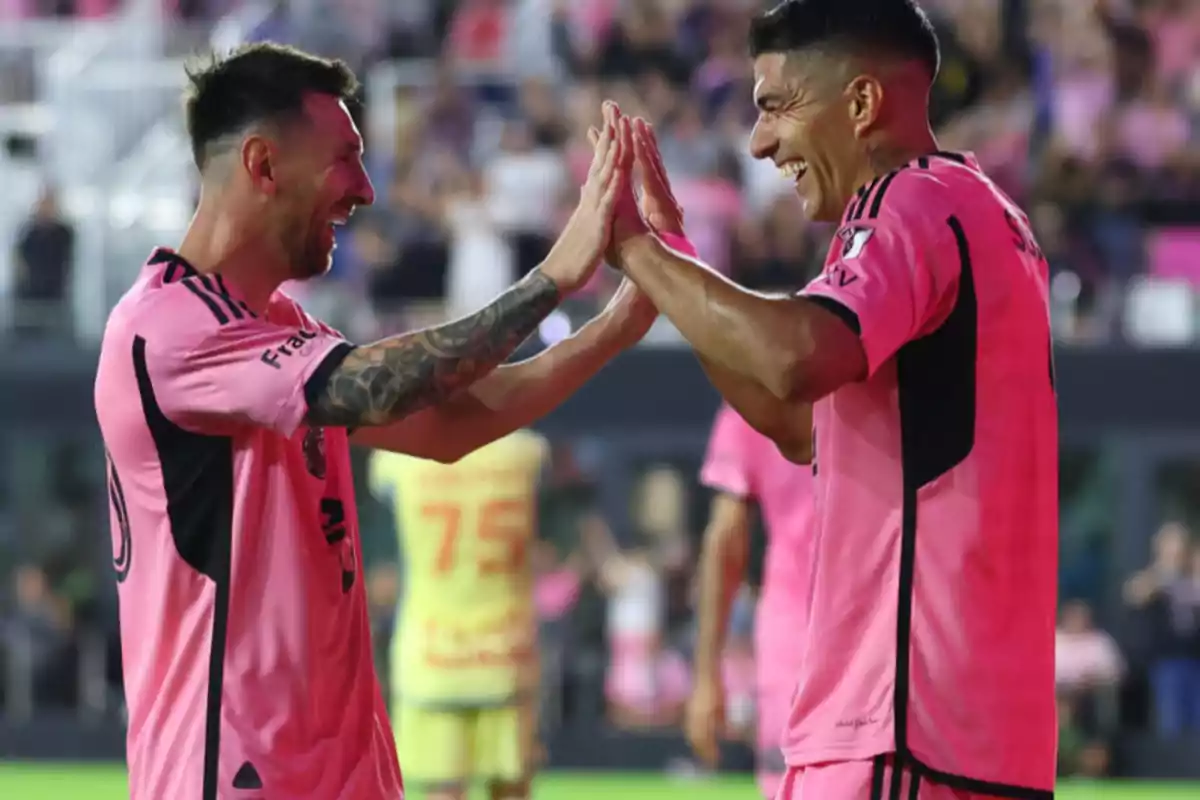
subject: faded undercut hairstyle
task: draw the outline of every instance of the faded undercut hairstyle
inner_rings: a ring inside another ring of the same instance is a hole
[[[213,55],[203,63],[187,69],[188,87],[185,96],[185,118],[194,161],[201,172],[212,158],[233,145],[231,138],[259,122],[285,123],[302,117],[305,96],[312,93],[330,95],[351,104],[357,97],[361,87],[352,70],[341,61],[322,58],[285,45],[265,42],[241,46],[224,56]]]
[[[931,82],[936,77],[940,61],[940,48],[932,23],[915,0],[784,0],[770,10],[758,15],[752,22],[750,33],[750,49],[753,57],[771,53],[785,53],[815,49],[824,49],[849,55],[884,53],[921,62],[927,67]]]

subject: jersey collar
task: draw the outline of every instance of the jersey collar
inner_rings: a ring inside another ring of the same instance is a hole
[[[147,267],[156,270],[162,269],[162,284],[174,283],[188,278],[192,278],[202,283],[207,290],[235,302],[242,308],[249,311],[244,297],[235,284],[229,281],[220,273],[202,274],[185,259],[174,250],[164,247],[157,247],[147,261]]]
[[[981,169],[974,153],[966,151],[956,151],[940,150],[924,155],[918,156],[892,172],[915,167],[928,169],[932,160],[937,159],[949,161],[976,171]],[[859,187],[851,197],[842,216],[843,223],[849,211],[857,203],[877,184],[887,176],[877,176]]]

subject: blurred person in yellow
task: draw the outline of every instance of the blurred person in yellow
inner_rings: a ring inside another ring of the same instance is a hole
[[[464,800],[474,782],[484,781],[493,800],[523,800],[529,797],[532,773],[539,754],[536,700],[540,675],[532,572],[527,554],[535,538],[537,487],[550,448],[540,434],[520,429],[450,465],[382,451],[373,454],[369,475],[373,494],[391,504],[398,529],[404,573],[401,602],[391,652],[393,721],[407,786],[425,792],[427,800]]]

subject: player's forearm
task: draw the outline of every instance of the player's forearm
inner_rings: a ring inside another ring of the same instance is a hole
[[[635,236],[616,247],[619,265],[649,297],[661,313],[667,316],[694,349],[711,362],[762,385],[779,398],[791,396],[794,367],[803,356],[796,350],[805,345],[802,310],[792,298],[767,296],[743,289],[699,262],[673,251],[653,236]]]
[[[756,382],[723,367],[702,356],[697,357],[710,381],[729,405],[753,428],[773,441],[784,456],[795,464],[810,464],[813,456],[812,423],[812,404],[808,402],[781,400]]]
[[[537,268],[477,313],[451,322],[355,348],[332,373],[325,386],[312,403],[308,415],[309,424],[355,427],[388,424],[426,406],[444,401],[492,372],[529,336],[561,300],[557,283]]]
[[[730,524],[711,524],[706,532],[700,566],[700,588],[695,665],[698,680],[710,680],[719,678],[728,625],[735,596],[745,574],[748,532],[741,522]]]
[[[357,444],[450,463],[543,417],[577,391],[610,360],[637,341],[612,318],[601,314],[573,335],[531,358],[515,364],[501,366],[466,390],[444,402],[386,426],[362,429],[354,434],[353,441]]]

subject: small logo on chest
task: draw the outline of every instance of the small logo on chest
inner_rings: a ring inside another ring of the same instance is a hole
[[[847,226],[838,231],[837,235],[842,243],[841,260],[850,260],[859,257],[873,234],[873,229],[861,227]]]
[[[307,470],[315,478],[322,480],[326,477],[327,471],[325,436],[324,429],[319,427],[308,428],[303,440],[302,445]]]

